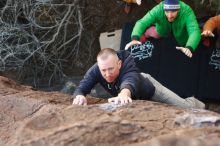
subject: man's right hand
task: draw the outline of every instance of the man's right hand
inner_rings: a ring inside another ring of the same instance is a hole
[[[132,41],[127,44],[126,43],[125,50],[126,50],[130,48],[130,47],[134,45],[143,44],[141,42],[136,40],[132,40]]]
[[[73,103],[71,104],[82,105],[87,105],[87,100],[85,96],[81,95],[77,95],[73,100]]]

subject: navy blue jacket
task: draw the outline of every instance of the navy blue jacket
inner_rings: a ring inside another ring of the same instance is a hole
[[[79,86],[76,89],[74,93],[74,97],[77,95],[84,95],[84,96],[90,93],[93,87],[98,83],[99,83],[103,86],[106,91],[110,93],[113,97],[117,96],[120,91],[125,88],[129,89],[131,91],[132,99],[147,99],[151,98],[154,94],[155,90],[155,88],[151,82],[147,79],[146,79],[142,76],[141,75],[138,68],[137,68],[134,60],[130,53],[126,51],[120,51],[117,53],[120,60],[122,60],[122,66],[120,70],[120,73],[116,80],[112,83],[108,83],[102,76],[97,64],[97,63],[92,66],[87,72],[84,77],[80,82]]]

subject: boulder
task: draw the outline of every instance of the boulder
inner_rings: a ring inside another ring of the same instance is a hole
[[[83,106],[71,105],[72,97],[69,95],[57,92],[50,92],[34,91],[31,87],[19,85],[13,81],[0,76],[0,85],[1,89],[0,94],[0,145],[17,146],[61,146],[84,145],[130,145],[168,146],[173,145],[180,146],[184,145],[191,146],[209,146],[220,145],[220,114],[206,110],[188,109],[183,109],[168,105],[154,102],[137,100],[130,104],[121,106],[113,103],[109,103],[105,100],[91,97],[88,97],[89,101],[89,106]]]

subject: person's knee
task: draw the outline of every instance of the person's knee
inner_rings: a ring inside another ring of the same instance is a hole
[[[150,27],[146,30],[144,34],[146,38],[153,37],[151,38],[159,39],[160,37],[160,36],[156,30],[156,27],[154,26],[152,26]]]

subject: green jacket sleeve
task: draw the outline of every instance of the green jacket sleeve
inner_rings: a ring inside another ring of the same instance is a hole
[[[186,44],[186,47],[191,47],[193,52],[194,51],[195,51],[201,39],[201,34],[199,26],[196,18],[192,9],[190,8],[188,11],[188,15],[186,15],[187,19],[186,17],[186,26],[189,37]]]
[[[139,40],[142,35],[148,27],[149,27],[156,22],[156,18],[157,19],[159,14],[161,10],[160,10],[162,6],[162,3],[160,3],[160,4],[156,6],[151,10],[141,19],[137,21],[134,27],[132,32],[131,37],[132,41],[134,39]]]

